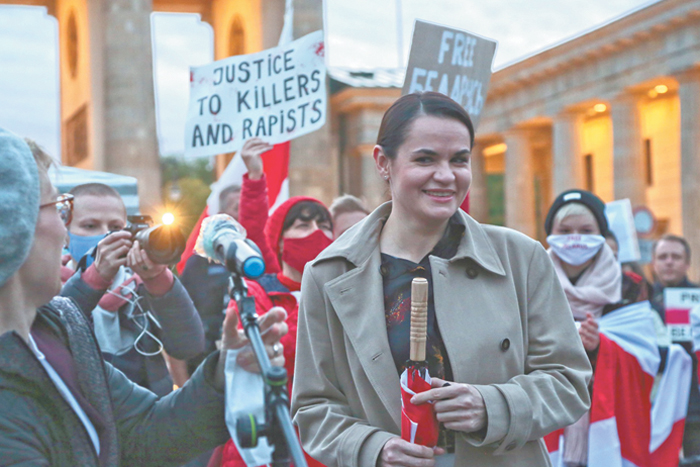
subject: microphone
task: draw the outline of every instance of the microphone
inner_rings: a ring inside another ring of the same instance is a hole
[[[260,251],[255,243],[246,238],[246,230],[235,220],[227,214],[218,214],[204,219],[195,248],[196,253],[224,265],[230,272],[251,279],[256,279],[263,275],[266,267]]]

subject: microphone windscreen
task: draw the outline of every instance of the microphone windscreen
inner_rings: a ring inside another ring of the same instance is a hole
[[[240,225],[237,221],[227,214],[217,214],[208,217],[203,220],[198,238],[195,245],[195,252],[201,256],[203,256],[213,261],[217,261],[214,242],[219,234],[227,230],[232,231],[245,238],[247,233],[244,227]]]

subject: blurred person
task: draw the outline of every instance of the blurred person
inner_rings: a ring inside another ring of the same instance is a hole
[[[229,215],[238,221],[239,211],[239,207],[241,190],[241,186],[237,184],[233,184],[223,189],[219,195],[219,213],[224,213]]]
[[[390,187],[392,201],[385,203],[328,247],[303,273],[292,411],[304,446],[311,455],[330,466],[365,467],[411,466],[542,466],[550,463],[541,437],[578,419],[590,406],[586,386],[591,370],[552,265],[541,244],[513,230],[480,224],[459,208],[471,185],[471,150],[474,138],[473,123],[462,106],[442,94],[427,92],[402,96],[384,113],[374,153],[377,170]],[[429,278],[427,363],[434,388],[413,397],[413,404],[433,402],[437,418],[442,424],[439,446],[433,449],[401,440],[401,397],[399,377],[409,357],[410,297],[411,280],[416,277]]]
[[[368,216],[369,212],[360,198],[346,194],[335,199],[332,203],[329,209],[333,219],[334,230],[333,234],[334,238],[338,238],[347,230]]]
[[[208,354],[216,349],[216,344],[221,338],[222,327],[226,308],[229,302],[228,287],[229,273],[223,265],[214,262],[194,253],[187,261],[180,280],[191,298],[202,322],[204,333],[204,351],[187,360],[187,371],[191,374]],[[240,185],[233,184],[223,189],[219,196],[219,213],[225,213],[237,220],[238,216],[241,189]]]
[[[621,301],[614,305],[617,307],[624,306],[634,303],[648,300],[650,286],[646,279],[640,266],[637,263],[627,262],[621,264],[622,280]],[[619,261],[619,246],[617,238],[611,230],[605,236],[605,242],[612,251],[616,259]],[[606,307],[605,313],[610,311],[610,307]]]
[[[228,436],[224,419],[224,368],[227,349],[240,349],[248,343],[245,335],[237,329],[236,314],[228,316],[224,327],[223,352],[209,356],[183,388],[162,398],[132,382],[103,358],[86,317],[71,299],[56,296],[61,287],[60,273],[61,253],[73,208],[70,196],[59,196],[49,180],[47,170],[50,161],[33,153],[19,137],[0,128],[0,254],[0,465],[84,466],[107,467],[181,464],[197,453],[223,442]],[[286,330],[284,311],[276,310],[261,318],[266,348],[275,365],[283,365],[283,356],[272,356]],[[251,356],[251,351],[242,351],[236,360],[250,371],[260,371],[255,365],[245,363]]]
[[[698,288],[700,285],[690,281],[687,276],[691,263],[691,252],[690,245],[684,237],[673,235],[664,235],[653,244],[652,251],[652,267],[654,278],[650,301],[652,306],[665,325],[666,321],[664,297],[664,290],[669,287],[678,288]],[[690,396],[683,441],[683,454],[685,458],[694,458],[694,462],[700,464],[700,391],[698,387],[698,364],[696,355],[692,347],[692,342],[679,342],[689,354],[693,360]],[[662,355],[662,363],[666,360],[664,351]],[[666,333],[666,329],[662,327],[660,333]]]
[[[75,273],[64,285],[61,294],[75,300],[92,323],[105,359],[136,383],[161,396],[173,391],[173,382],[162,352],[177,360],[185,360],[201,353],[204,348],[204,334],[201,321],[187,292],[179,281],[165,265],[153,263],[138,242],[131,239],[131,233],[123,230],[127,224],[126,208],[117,191],[106,185],[95,182],[74,187],[70,192],[74,197],[74,217],[68,225],[69,248]]]

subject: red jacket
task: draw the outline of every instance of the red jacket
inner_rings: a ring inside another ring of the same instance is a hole
[[[255,298],[257,314],[261,316],[275,306],[280,306],[287,311],[288,316],[286,321],[289,331],[280,341],[284,348],[285,366],[289,376],[288,390],[291,397],[295,361],[298,309],[297,299],[292,293],[300,291],[300,284],[292,281],[280,273],[274,274],[269,273],[280,271],[281,261],[279,247],[285,217],[293,205],[299,202],[308,200],[318,202],[315,198],[301,197],[293,197],[283,203],[268,217],[267,181],[265,175],[259,180],[249,180],[247,173],[243,178],[239,211],[239,222],[247,231],[247,236],[258,245],[265,261],[267,274],[256,281],[247,281],[250,296]],[[240,456],[233,441],[229,440],[224,447],[221,467],[245,467],[245,463]],[[309,467],[325,467],[307,455],[306,459]],[[212,458],[210,467],[218,464],[218,459]],[[236,307],[235,302],[230,302],[229,308]]]
[[[255,298],[257,315],[262,315],[275,306],[280,306],[289,313],[286,321],[289,331],[280,341],[284,347],[285,367],[289,375],[288,389],[290,396],[292,391],[296,346],[298,307],[297,298],[292,294],[299,291],[300,285],[279,274],[267,274],[257,281],[247,281],[250,296]],[[245,467],[245,463],[240,456],[233,441],[229,440],[224,447],[221,467]],[[306,455],[307,464],[311,467],[324,467],[321,463]],[[236,308],[235,302],[231,302],[228,308]]]
[[[266,273],[275,273],[281,270],[276,254],[270,247],[264,232],[268,219],[269,204],[267,182],[266,176],[263,174],[262,178],[258,180],[250,180],[247,173],[244,175],[241,190],[239,208],[239,223],[247,230],[247,237],[255,243],[260,249],[266,265]]]

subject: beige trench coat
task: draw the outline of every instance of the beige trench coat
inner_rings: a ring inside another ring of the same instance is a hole
[[[582,416],[590,404],[587,386],[592,370],[577,333],[569,306],[544,248],[537,242],[513,230],[480,224],[459,210],[460,221],[467,227],[455,257],[449,260],[430,256],[437,320],[456,382],[473,384],[484,398],[488,417],[485,439],[460,432],[456,437],[456,467],[519,466],[543,467],[551,464],[542,437],[552,431],[570,424]],[[299,318],[292,410],[304,448],[312,456],[328,466],[374,467],[386,441],[400,434],[400,382],[388,342],[385,318],[379,242],[380,233],[392,205],[387,202],[333,243],[304,271]]]

